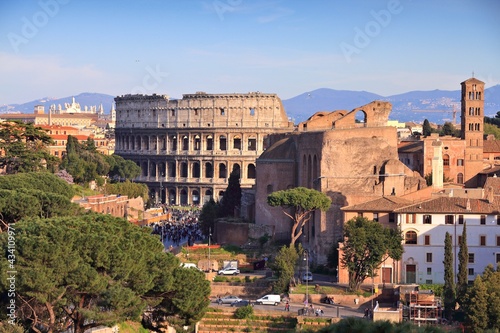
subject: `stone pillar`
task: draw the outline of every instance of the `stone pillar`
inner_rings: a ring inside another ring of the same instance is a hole
[[[438,139],[432,142],[434,155],[432,161],[432,184],[433,188],[443,188],[443,169],[442,146],[442,142]]]

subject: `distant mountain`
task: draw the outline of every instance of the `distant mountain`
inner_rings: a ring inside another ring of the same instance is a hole
[[[423,91],[411,91],[406,93],[384,97],[380,95],[364,91],[337,90],[326,88],[322,88],[307,92],[283,101],[284,108],[287,114],[296,124],[305,120],[318,111],[350,110],[376,100],[388,101],[392,104],[393,108],[389,119],[403,122],[414,121],[420,123],[427,119],[431,122],[441,124],[447,121],[453,121],[453,114],[457,123],[460,123],[460,90],[450,91],[441,90]],[[115,96],[97,93],[82,93],[78,95],[61,98],[44,98],[22,104],[16,104],[0,106],[0,113],[13,112],[32,113],[35,105],[44,105],[47,111],[52,104],[61,104],[64,108],[64,103],[71,103],[73,96],[82,108],[103,105],[106,114],[110,112]],[[485,90],[485,115],[493,118],[500,109],[500,85],[495,85]]]
[[[82,93],[78,95],[61,98],[55,98],[47,97],[32,101],[21,104],[4,105],[0,106],[0,113],[10,112],[33,113],[34,107],[36,105],[44,105],[46,112],[47,112],[51,105],[55,104],[56,106],[60,104],[64,109],[64,103],[71,103],[74,96],[75,102],[79,103],[83,111],[86,105],[89,109],[92,106],[98,106],[102,103],[105,113],[109,113],[114,102],[114,96],[105,94],[95,93]]]
[[[446,121],[453,121],[454,112],[456,123],[460,122],[460,90],[452,91],[437,90],[427,91],[414,91],[386,97],[363,91],[349,91],[323,88],[308,92],[286,100],[282,101],[288,116],[296,123],[304,121],[318,111],[351,110],[375,100],[391,101],[393,108],[389,119],[405,122],[411,121],[420,122],[427,119],[431,122],[442,124]],[[485,90],[485,115],[492,118],[500,109],[500,85],[496,85]]]

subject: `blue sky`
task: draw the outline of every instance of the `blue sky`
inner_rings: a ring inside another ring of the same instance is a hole
[[[485,82],[487,87],[500,83],[500,0],[376,0],[330,1],[280,0],[125,0],[117,1],[95,0],[1,0],[0,5],[0,104],[22,103],[43,97],[64,97],[86,92],[95,92],[117,95],[132,93],[164,94],[181,99],[182,94],[203,91],[210,93],[225,93],[258,91],[278,94],[283,100],[319,88],[368,91],[385,96],[416,90],[458,90],[461,82],[473,75]]]

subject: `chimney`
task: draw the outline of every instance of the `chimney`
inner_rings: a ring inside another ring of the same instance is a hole
[[[486,189],[486,201],[491,204],[494,200],[494,193],[493,188],[494,187],[490,186]]]

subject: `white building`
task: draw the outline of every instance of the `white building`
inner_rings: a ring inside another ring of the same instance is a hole
[[[447,232],[451,235],[454,258],[454,269],[455,277],[458,272],[458,260],[459,244],[465,224],[469,257],[468,268],[469,281],[473,281],[478,274],[482,274],[486,266],[490,264],[497,265],[500,261],[500,197],[494,194],[494,190],[491,186],[485,192],[485,197],[481,199],[458,197],[440,197],[393,210],[397,214],[398,224],[401,229],[404,240],[404,253],[401,262],[401,282],[422,284],[427,283],[444,283],[444,240]]]

